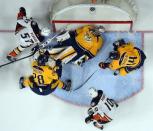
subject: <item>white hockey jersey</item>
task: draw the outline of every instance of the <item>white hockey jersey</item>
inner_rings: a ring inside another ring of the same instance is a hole
[[[112,121],[115,109],[119,106],[118,105],[114,100],[109,98],[104,95],[102,90],[98,90],[98,96],[92,99],[91,104],[91,106],[88,111],[88,115],[93,116],[91,117],[93,121],[95,121],[100,124],[105,124],[111,121]]]
[[[38,26],[36,22],[31,19],[27,19],[26,17],[23,17],[23,19],[18,19],[17,22],[18,26],[19,24],[19,28],[16,32],[17,41],[18,39],[20,44],[20,45],[24,47],[27,47],[33,44],[37,44],[40,43],[41,40],[39,38],[40,32],[38,31],[40,31]]]

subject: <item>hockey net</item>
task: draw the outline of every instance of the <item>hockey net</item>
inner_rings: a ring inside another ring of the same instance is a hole
[[[133,24],[135,23],[137,16],[137,7],[134,1],[135,0],[55,0],[50,9],[50,21],[54,32],[60,30],[64,28],[66,28],[69,30],[74,29],[81,26],[89,24],[99,25],[103,25],[107,31],[129,31],[133,30]]]

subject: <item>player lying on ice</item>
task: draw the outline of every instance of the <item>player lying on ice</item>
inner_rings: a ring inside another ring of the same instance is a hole
[[[81,27],[73,31],[68,31],[64,32],[56,37],[56,39],[58,42],[58,44],[52,47],[49,51],[50,54],[52,58],[56,59],[55,60],[59,59],[65,64],[71,62],[72,62],[75,64],[80,65],[86,61],[96,56],[98,52],[101,48],[103,44],[103,39],[101,35],[102,32],[104,32],[104,27],[100,26],[95,26],[87,25],[82,27]]]
[[[71,80],[66,80],[65,84],[64,82],[63,82],[59,79],[61,76],[62,72],[62,68],[61,61],[59,60],[55,61],[50,58],[48,53],[47,50],[44,54],[44,52],[37,52],[34,57],[35,57],[32,63],[33,74],[27,77],[21,77],[19,82],[20,84],[20,88],[22,89],[26,87],[30,87],[30,89],[34,92],[39,95],[47,95],[53,92],[57,87],[67,91],[70,91],[71,85]]]
[[[19,42],[19,46],[18,46],[12,51],[7,55],[7,59],[11,61],[15,61],[18,55],[22,52],[27,48],[33,45],[39,44],[40,43],[44,40],[45,36],[50,34],[50,30],[46,28],[43,28],[41,31],[40,28],[38,26],[37,22],[35,21],[31,18],[27,18],[26,15],[26,11],[24,7],[20,7],[19,12],[17,16],[17,23],[15,31],[15,35],[17,39]]]
[[[143,51],[136,47],[134,45],[132,42],[124,43],[126,42],[122,39],[120,40],[119,40],[114,43],[113,42],[114,50],[115,51],[110,52],[110,53],[109,57],[111,61],[109,62],[100,62],[99,65],[102,69],[104,69],[108,68],[115,71],[114,74],[114,75],[118,75],[124,76],[134,70],[138,69],[143,66],[144,62],[146,58],[146,57]]]
[[[97,90],[94,88],[90,88],[89,91],[89,95],[92,99],[90,104],[90,108],[88,110],[88,115],[85,119],[85,122],[88,124],[92,122],[94,126],[102,130],[103,129],[105,124],[109,123],[114,119],[112,119],[114,112],[118,106],[118,105],[114,100],[107,97],[105,95],[102,90]]]

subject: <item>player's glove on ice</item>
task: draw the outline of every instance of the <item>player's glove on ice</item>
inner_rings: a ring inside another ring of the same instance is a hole
[[[99,65],[100,68],[105,69],[109,67],[109,63],[100,62]]]

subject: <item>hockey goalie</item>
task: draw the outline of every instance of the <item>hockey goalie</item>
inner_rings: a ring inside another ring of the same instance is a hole
[[[24,7],[20,7],[19,12],[17,16],[17,22],[15,31],[15,35],[17,39],[19,42],[19,46],[18,46],[14,49],[7,55],[7,59],[11,61],[15,61],[16,59],[21,53],[22,52],[27,48],[33,45],[39,44],[40,43],[44,40],[45,36],[49,35],[50,34],[50,30],[48,28],[44,28],[41,30],[38,25],[36,21],[33,20],[33,18],[27,18],[26,13],[26,11]]]
[[[143,66],[144,62],[146,58],[146,57],[143,51],[140,49],[134,46],[135,45],[131,42],[126,43],[123,38],[120,40],[119,40],[114,43],[113,42],[114,50],[115,51],[110,52],[109,56],[110,62],[100,62],[99,64],[100,68],[104,69],[108,68],[114,71],[114,75],[119,75],[124,76],[133,71],[138,69]]]
[[[103,92],[102,90],[97,90],[94,88],[90,88],[89,90],[89,94],[92,99],[90,105],[90,109],[89,107],[87,114],[88,112],[88,116],[85,118],[85,122],[88,124],[92,122],[94,126],[102,130],[104,127],[104,125],[106,125],[112,121],[113,119],[113,118],[116,108],[118,108],[118,105],[114,100],[107,97],[106,96]]]
[[[104,33],[104,27],[100,26],[87,25],[82,27],[81,27],[73,31],[66,31],[57,36],[56,39],[58,43],[54,47],[49,50],[49,52],[52,58],[56,59],[55,60],[59,59],[63,62],[61,63],[68,64],[66,63],[73,62],[74,64],[81,65],[86,61],[96,56],[103,44],[103,38],[101,34],[103,31]]]

